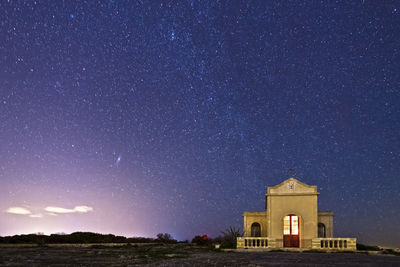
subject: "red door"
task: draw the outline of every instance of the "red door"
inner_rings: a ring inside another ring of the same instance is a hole
[[[284,219],[284,235],[283,239],[284,247],[299,247],[299,217],[296,215],[290,214],[292,215],[285,216]]]

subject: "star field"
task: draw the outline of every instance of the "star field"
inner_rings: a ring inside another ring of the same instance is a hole
[[[0,235],[37,232],[53,233],[58,232],[89,231],[137,236],[154,236],[160,232],[167,232],[180,241],[204,233],[214,237],[230,226],[241,227],[243,211],[263,211],[266,186],[273,186],[289,178],[289,168],[294,167],[294,177],[305,183],[319,186],[319,210],[332,210],[335,214],[335,236],[357,237],[360,242],[399,247],[400,155],[400,45],[400,4],[395,1],[111,1],[0,1],[0,211]]]

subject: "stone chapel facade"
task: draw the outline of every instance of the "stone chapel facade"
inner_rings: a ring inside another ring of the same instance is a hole
[[[298,248],[321,249],[349,249],[351,250],[356,248],[356,238],[333,238],[333,212],[326,212],[318,211],[318,197],[317,186],[311,186],[303,183],[294,178],[290,178],[273,187],[268,187],[266,197],[266,211],[256,212],[244,212],[243,216],[244,222],[243,228],[244,232],[243,237],[237,239],[237,248]]]

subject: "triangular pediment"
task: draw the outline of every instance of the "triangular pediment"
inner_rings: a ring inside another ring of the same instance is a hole
[[[277,185],[272,187],[268,187],[267,191],[268,195],[275,195],[285,194],[283,195],[292,194],[319,194],[317,191],[317,186],[314,185],[312,186],[305,184],[294,178],[290,178]]]

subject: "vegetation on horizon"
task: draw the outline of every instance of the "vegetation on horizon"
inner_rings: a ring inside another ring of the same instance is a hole
[[[40,245],[49,244],[60,244],[64,243],[69,244],[75,244],[80,243],[84,244],[97,243],[145,243],[156,242],[158,241],[152,238],[138,237],[132,237],[128,238],[123,236],[116,236],[112,234],[104,234],[89,232],[76,232],[69,234],[57,234],[45,235],[40,233],[36,234],[28,234],[0,237],[0,244],[36,244]]]
[[[135,243],[152,243],[175,244],[179,242],[167,233],[161,233],[157,234],[156,238],[136,237],[130,237],[118,236],[111,234],[104,234],[89,232],[75,232],[70,234],[62,234],[64,233],[57,234],[45,235],[42,233],[16,235],[12,236],[0,237],[0,244],[35,244],[39,245],[54,244],[92,244],[121,243],[119,244],[128,243],[126,244]],[[222,248],[236,248],[236,243],[237,237],[242,236],[240,229],[234,227],[230,227],[221,233],[223,234],[215,238],[211,238],[206,235],[196,235],[190,243],[202,246],[210,246],[214,244],[220,244]],[[188,243],[188,241],[184,241],[183,243]]]
[[[382,254],[388,254],[398,256],[400,256],[400,252],[393,249],[388,248],[384,248],[377,246],[366,245],[358,243],[356,245],[358,251],[378,251]]]
[[[237,244],[237,238],[243,236],[243,233],[241,232],[239,228],[231,227],[229,227],[229,228],[222,232],[223,236],[222,242],[221,244],[221,248],[236,248]]]
[[[221,232],[222,235],[215,238],[214,239],[210,238],[206,235],[199,236],[195,236],[192,241],[192,243],[194,243],[198,245],[204,245],[221,244],[220,248],[236,248],[237,238],[242,236],[243,234],[240,230],[239,228],[231,227],[230,227],[224,231]]]
[[[158,234],[157,235],[157,239],[154,241],[158,242],[172,244],[177,243],[177,240],[173,239],[171,235],[167,233],[160,233]]]

